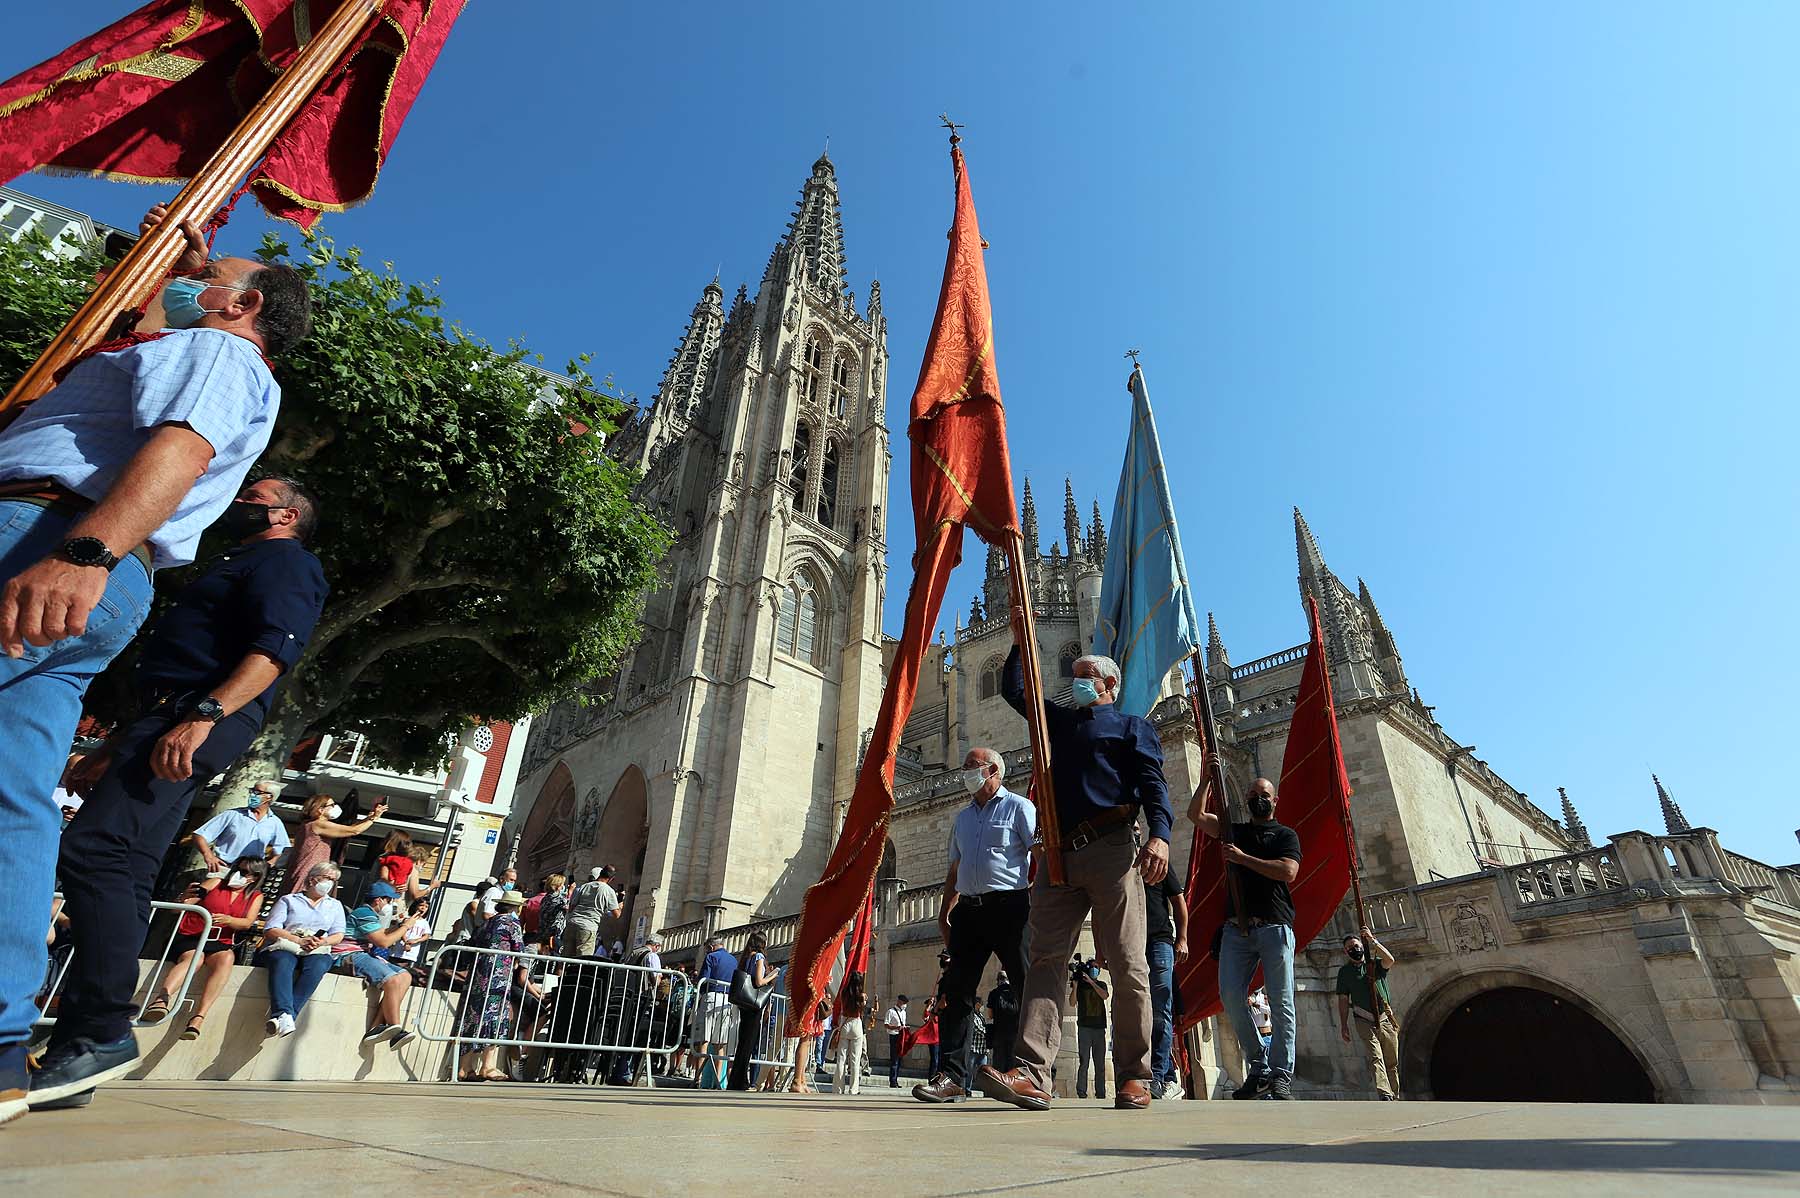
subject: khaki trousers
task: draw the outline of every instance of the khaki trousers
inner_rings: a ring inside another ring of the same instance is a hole
[[[1151,1010],[1143,885],[1136,872],[1137,842],[1129,825],[1063,856],[1066,886],[1054,887],[1048,883],[1048,870],[1040,864],[1031,891],[1028,964],[1022,992],[1016,1055],[1018,1063],[1044,1091],[1052,1089],[1051,1070],[1059,1049],[1068,988],[1068,966],[1090,911],[1095,946],[1110,972],[1115,1087],[1133,1079],[1146,1084],[1151,1080]]]
[[[1356,1028],[1378,1092],[1385,1095],[1397,1096],[1399,1092],[1398,1043],[1399,1030],[1390,1011],[1383,1011],[1378,1023],[1358,1016],[1354,1016]]]

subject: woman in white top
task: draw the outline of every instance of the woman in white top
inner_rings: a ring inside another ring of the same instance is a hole
[[[270,1011],[267,1028],[270,1035],[288,1036],[296,1030],[296,1019],[332,963],[332,946],[343,940],[346,930],[345,910],[333,894],[341,874],[337,866],[327,861],[315,864],[306,872],[301,889],[276,900],[265,926],[262,962],[269,971]]]

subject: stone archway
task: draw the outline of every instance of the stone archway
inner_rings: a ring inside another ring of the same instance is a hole
[[[1559,984],[1521,970],[1498,970],[1457,977],[1416,1003],[1407,1017],[1401,1044],[1403,1090],[1408,1096],[1463,1101],[1656,1102],[1671,1086],[1607,1012]]]
[[[535,890],[538,880],[550,873],[563,871],[568,863],[575,812],[576,788],[572,775],[566,764],[559,761],[541,788],[537,799],[533,804],[520,837],[520,852],[516,863],[521,889]]]
[[[592,859],[595,864],[613,866],[616,871],[614,882],[624,906],[619,924],[602,929],[607,936],[625,941],[627,949],[631,948],[632,930],[644,888],[644,869],[649,837],[648,790],[644,773],[633,764],[620,776],[601,811]]]

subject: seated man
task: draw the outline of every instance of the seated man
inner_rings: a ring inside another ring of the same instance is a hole
[[[345,943],[354,943],[359,948],[345,955],[347,968],[379,994],[377,1017],[363,1037],[363,1043],[375,1043],[385,1039],[396,1047],[413,1038],[414,1032],[400,1026],[401,1011],[412,982],[411,972],[389,960],[393,950],[403,943],[410,926],[421,918],[412,915],[389,927],[399,897],[396,888],[385,882],[376,882],[369,888],[366,900],[350,912],[346,920],[347,937]]]

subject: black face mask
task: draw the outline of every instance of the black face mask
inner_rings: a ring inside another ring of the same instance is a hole
[[[1273,799],[1261,794],[1253,794],[1247,798],[1247,807],[1251,814],[1257,819],[1265,819],[1271,816],[1275,805]]]
[[[1364,958],[1365,954],[1362,949],[1354,949],[1352,950],[1347,950],[1347,955],[1352,962],[1361,962]]]
[[[216,523],[217,527],[234,540],[240,541],[267,530],[270,526],[269,514],[273,509],[269,505],[247,502],[233,501],[225,510]]]

